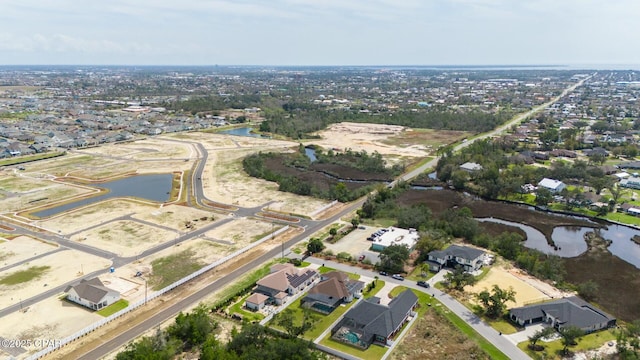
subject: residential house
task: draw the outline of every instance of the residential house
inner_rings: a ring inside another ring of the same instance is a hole
[[[361,301],[352,307],[337,324],[331,330],[332,338],[336,340],[358,348],[367,349],[371,344],[376,343],[384,346],[391,344],[391,340],[394,335],[398,333],[404,324],[411,316],[415,316],[414,310],[418,301],[417,297],[409,288],[391,300],[388,306],[369,301]]]
[[[544,303],[515,308],[509,310],[509,318],[514,322],[522,326],[538,323],[546,323],[557,329],[561,329],[571,326],[575,326],[588,333],[595,331],[612,327],[616,325],[616,319],[598,308],[577,297],[574,296]]]
[[[559,193],[566,188],[566,185],[561,181],[553,179],[547,178],[543,178],[538,184],[539,189],[540,187],[544,188],[548,190],[552,193]]]
[[[632,176],[619,180],[621,181],[617,184],[622,187],[636,189],[640,189],[640,177],[636,176]]]
[[[251,310],[258,311],[262,309],[266,304],[270,297],[260,293],[254,293],[248,297],[245,301],[245,306],[246,308]]]
[[[269,302],[273,302],[277,305],[282,305],[286,300],[287,296],[294,295],[298,293],[315,282],[319,277],[318,271],[311,269],[297,269],[291,264],[276,264],[271,267],[271,273],[258,281],[254,292],[263,294],[269,297]]]
[[[98,277],[88,280],[83,279],[79,284],[67,287],[65,291],[67,294],[67,299],[71,301],[79,304],[94,310],[99,310],[119,300],[120,294],[118,291],[105,287]]]
[[[640,169],[640,161],[626,161],[628,162],[624,162],[617,165],[618,168],[623,169],[631,169],[635,170]]]
[[[595,147],[592,149],[587,149],[583,150],[583,152],[586,156],[591,157],[595,155],[600,155],[606,157],[610,156],[609,155],[608,151],[605,149],[601,147]]]
[[[464,270],[470,272],[478,270],[482,267],[485,253],[484,251],[475,248],[464,246],[452,245],[443,250],[437,250],[431,251],[428,255],[427,263],[431,271],[438,271],[445,267],[453,268],[457,266],[462,266]]]
[[[466,162],[460,166],[460,169],[464,170],[471,173],[480,171],[484,168],[481,165],[473,162]]]
[[[339,271],[332,271],[321,275],[320,280],[307,294],[301,301],[302,306],[308,308],[327,314],[332,312],[336,308],[343,303],[349,303],[355,298],[361,297],[364,283],[357,280],[351,280],[347,274]]]
[[[554,150],[549,153],[551,156],[560,157],[576,158],[577,157],[577,153],[576,152],[564,149],[558,149]]]

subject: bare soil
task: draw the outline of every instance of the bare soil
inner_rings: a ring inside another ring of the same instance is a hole
[[[390,359],[395,360],[412,360],[435,359],[465,360],[470,359],[490,359],[490,357],[486,354],[471,340],[434,309],[430,307],[421,318],[417,319],[416,324],[412,327],[399,345],[391,354]]]

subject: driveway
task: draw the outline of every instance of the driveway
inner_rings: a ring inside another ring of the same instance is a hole
[[[516,333],[507,335],[502,335],[509,340],[513,343],[517,345],[517,344],[524,341],[528,341],[530,336],[539,331],[543,329],[548,326],[543,324],[534,324],[528,326],[523,330]]]

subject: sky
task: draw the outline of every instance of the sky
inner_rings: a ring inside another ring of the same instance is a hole
[[[640,64],[640,0],[273,0],[0,0],[0,65],[306,65],[521,65]]]

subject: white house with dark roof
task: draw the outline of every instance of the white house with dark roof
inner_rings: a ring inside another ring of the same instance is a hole
[[[598,308],[575,296],[565,298],[545,303],[515,308],[509,310],[509,318],[514,322],[522,326],[538,323],[546,323],[557,329],[565,328],[571,326],[575,326],[588,333],[607,328],[612,327],[616,325],[616,319]]]
[[[94,310],[99,310],[114,303],[120,299],[120,294],[118,291],[105,287],[98,277],[88,280],[83,279],[79,284],[67,287],[65,291],[67,294],[67,299],[71,301],[79,304]]]
[[[462,266],[465,271],[472,272],[478,270],[482,267],[485,253],[484,251],[471,247],[456,245],[452,245],[443,250],[437,250],[431,251],[428,255],[427,264],[429,265],[429,269],[436,272],[445,267],[453,268],[457,266]]]

